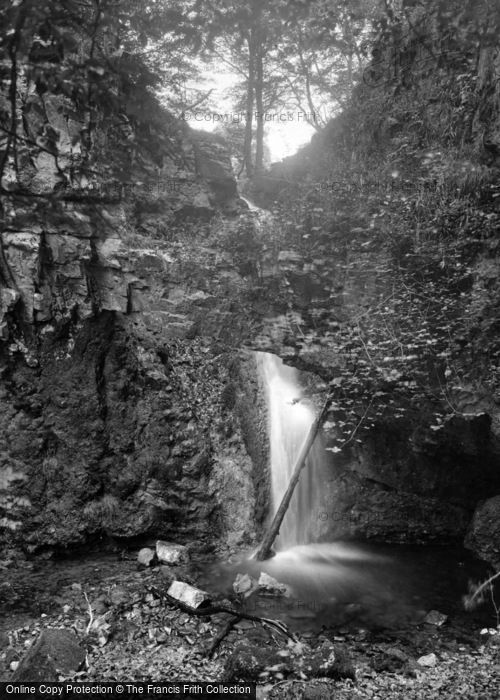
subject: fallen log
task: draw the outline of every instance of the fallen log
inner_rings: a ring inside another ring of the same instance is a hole
[[[197,616],[210,616],[216,614],[228,614],[240,619],[246,619],[252,621],[258,622],[263,625],[272,627],[291,639],[296,641],[295,635],[289,631],[286,625],[280,621],[249,614],[228,606],[222,605],[204,603],[199,608],[194,608],[173,597],[167,593],[161,591],[153,586],[149,586],[148,590],[171,605],[189,614]]]
[[[279,506],[268,530],[263,539],[261,545],[254,555],[255,560],[262,561],[271,558],[273,554],[272,546],[278,534],[283,520],[300,477],[301,472],[305,465],[308,455],[325,417],[333,397],[330,393],[325,401],[321,410],[312,424],[308,434],[301,448],[295,464],[293,473],[286,491]]]

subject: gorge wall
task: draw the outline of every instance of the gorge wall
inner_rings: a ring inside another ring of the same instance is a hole
[[[495,564],[500,561],[498,494],[500,489],[500,409],[498,313],[499,297],[500,94],[499,90],[498,9],[470,3],[442,3],[412,9],[381,36],[351,104],[302,150],[254,180],[251,196],[263,206],[272,207],[280,218],[282,240],[286,242],[279,258],[287,265],[289,313],[273,331],[284,355],[297,366],[314,371],[329,383],[337,402],[329,428],[335,460],[324,529],[342,536],[379,537],[386,541],[460,540],[467,532],[466,543]]]
[[[495,145],[499,127],[498,54],[488,45],[475,60],[466,52],[462,61],[436,65],[414,52],[405,65],[406,84],[395,78],[390,51],[355,94],[352,105],[297,155],[255,179],[250,195],[269,211],[251,212],[238,195],[225,145],[219,138],[194,131],[152,103],[150,119],[162,137],[156,153],[142,152],[146,165],[124,158],[124,177],[110,177],[102,163],[121,154],[110,149],[104,130],[96,132],[92,151],[97,175],[61,183],[61,161],[79,162],[72,137],[80,129],[59,98],[45,99],[43,123],[25,122],[31,130],[52,128],[62,151],[57,162],[47,152],[32,154],[22,170],[23,190],[3,194],[0,310],[0,522],[3,544],[25,547],[26,551],[94,542],[100,538],[162,537],[221,552],[253,543],[267,513],[267,452],[264,411],[251,350],[272,351],[305,372],[303,379],[313,395],[336,394],[324,433],[332,458],[321,511],[311,514],[317,538],[354,537],[393,542],[461,542],[475,519],[467,541],[492,562],[500,559],[498,500],[489,500],[500,493],[500,398],[498,382],[498,252],[499,187]]]
[[[142,171],[125,185],[116,181],[75,182],[58,191],[58,162],[44,153],[25,174],[25,191],[4,198],[2,244],[1,334],[0,501],[3,544],[22,545],[28,552],[49,546],[62,547],[106,538],[161,537],[190,543],[196,548],[225,549],[248,543],[255,537],[257,480],[244,441],[237,409],[249,380],[242,380],[248,360],[239,359],[239,337],[245,335],[248,313],[238,301],[245,283],[225,243],[237,239],[248,208],[239,200],[225,147],[215,138],[192,131],[163,112],[163,129],[176,148],[164,153],[161,167],[154,167],[146,182]],[[61,101],[55,97],[46,117],[71,159],[71,125],[61,112]]]

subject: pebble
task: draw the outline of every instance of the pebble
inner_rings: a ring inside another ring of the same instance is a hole
[[[138,563],[142,566],[147,567],[151,566],[151,564],[155,557],[155,551],[149,548],[143,548],[138,552],[137,559]]]

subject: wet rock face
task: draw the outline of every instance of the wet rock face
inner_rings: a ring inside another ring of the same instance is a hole
[[[480,504],[476,510],[465,540],[465,545],[483,559],[493,564],[496,568],[500,568],[500,495],[489,499]]]
[[[50,200],[13,197],[5,207],[7,225],[1,234],[0,349],[0,520],[3,539],[33,549],[41,545],[63,546],[103,534],[120,538],[149,534],[205,547],[237,546],[251,538],[254,526],[254,491],[251,462],[243,444],[239,421],[222,399],[229,383],[227,375],[228,353],[199,339],[200,335],[228,337],[237,345],[237,326],[227,308],[238,296],[241,279],[229,255],[214,248],[219,232],[211,222],[217,212],[228,216],[224,237],[238,225],[240,206],[225,144],[207,134],[197,135],[166,119],[176,149],[163,154],[163,164],[149,181],[117,186],[115,182],[73,183],[72,196]],[[38,194],[50,195],[57,183],[54,161],[48,158],[26,175],[26,185]],[[48,118],[57,117],[57,110],[48,110]]]
[[[319,541],[330,541],[334,539],[362,539],[398,544],[435,542],[440,544],[457,542],[462,538],[470,519],[470,509],[430,496],[425,497],[406,490],[403,483],[396,488],[390,489],[375,481],[361,478],[355,471],[347,470],[324,486],[324,501],[311,518],[309,527]]]
[[[500,477],[498,473],[498,445],[491,431],[489,416],[483,415],[466,419],[458,416],[450,420],[439,436],[410,423],[398,426],[389,422],[374,431],[363,444],[335,460],[335,467],[324,490],[324,504],[314,524],[314,530],[321,539],[329,540],[330,536],[381,539],[386,542],[448,542],[459,541],[464,537],[477,502],[500,489]]]
[[[246,450],[251,460],[251,472],[255,498],[253,518],[257,531],[261,529],[269,512],[270,487],[268,420],[264,388],[259,381],[256,364],[254,356],[234,364],[230,374],[233,393],[230,400],[241,427],[242,435]]]
[[[74,182],[52,200],[57,183],[58,165],[53,159],[38,165],[37,176],[26,179],[26,187],[36,193],[39,199],[13,197],[6,200],[4,225],[0,237],[0,338],[9,339],[9,331],[16,322],[26,325],[56,323],[71,317],[81,321],[103,310],[128,313],[149,311],[145,322],[169,327],[172,337],[186,336],[197,321],[197,309],[204,306],[211,291],[205,268],[218,269],[231,282],[232,261],[221,254],[208,259],[205,250],[187,268],[184,262],[186,250],[195,238],[206,239],[212,217],[221,212],[234,218],[242,211],[228,154],[223,142],[212,136],[189,131],[179,135],[179,125],[171,124],[165,114],[169,136],[178,150],[161,154],[163,165],[149,168],[156,174],[129,173],[130,182],[124,184],[116,181]],[[67,134],[56,119],[58,111],[49,109],[47,119],[53,116],[62,142]],[[178,297],[182,297],[182,311],[177,308]]]
[[[170,347],[160,343],[154,336],[137,338],[124,317],[108,312],[84,322],[71,338],[44,337],[35,367],[28,366],[20,352],[4,360],[0,420],[0,504],[5,535],[31,550],[41,545],[65,546],[102,533],[119,539],[148,534],[175,540],[193,542],[194,546],[223,546],[229,539],[236,545],[252,535],[253,489],[250,466],[242,443],[237,422],[217,407],[217,398],[223,387],[223,369],[214,366],[205,346],[196,352],[190,344]],[[214,436],[213,423],[229,432],[234,455],[229,469],[226,455]],[[239,490],[233,507],[224,503],[220,472],[228,489]],[[235,520],[237,512],[242,512],[240,498],[250,510]]]
[[[244,393],[247,380],[229,375],[240,339],[247,337],[251,311],[245,302],[247,255],[241,245],[248,228],[224,143],[207,134],[193,132],[166,118],[172,150],[164,153],[154,176],[130,173],[130,182],[75,182],[57,199],[11,197],[5,208],[6,224],[0,240],[0,373],[0,523],[3,539],[30,549],[40,546],[64,546],[104,534],[120,539],[146,534],[205,547],[236,547],[253,539],[255,524],[264,514],[255,508],[255,494],[263,477],[257,479],[248,452],[253,441],[252,424],[243,425],[245,399],[230,398]],[[25,174],[25,186],[38,195],[51,195],[58,183],[55,160],[46,157]],[[47,109],[47,118],[68,145],[57,109]],[[230,343],[230,352],[216,342]],[[258,473],[265,469],[261,458]]]

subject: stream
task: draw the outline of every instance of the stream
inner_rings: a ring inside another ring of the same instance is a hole
[[[361,629],[409,629],[422,621],[428,611],[435,610],[461,620],[487,627],[497,626],[493,603],[488,599],[476,610],[465,612],[461,598],[468,592],[469,581],[477,582],[486,579],[488,567],[461,547],[411,547],[399,545],[339,543],[298,546],[278,553],[274,558],[264,562],[258,562],[243,556],[237,562],[216,564],[205,578],[206,585],[220,592],[228,594],[237,573],[247,574],[257,581],[262,571],[290,587],[289,596],[276,597],[257,591],[246,599],[244,606],[247,611],[255,614],[282,619],[296,630],[318,632],[325,628],[342,628],[354,631]],[[500,585],[495,588],[496,600],[500,600]]]
[[[488,572],[487,566],[462,548],[389,546],[337,542],[330,545],[298,546],[281,552],[267,562],[257,562],[249,558],[250,552],[243,552],[231,562],[209,560],[205,557],[193,557],[189,573],[199,586],[215,594],[231,595],[233,582],[238,573],[247,573],[257,580],[262,570],[291,588],[289,596],[271,596],[261,592],[254,593],[243,602],[243,609],[250,613],[283,620],[296,631],[316,633],[325,628],[355,632],[361,629],[411,630],[432,608],[470,626],[491,627],[497,625],[493,603],[488,599],[476,610],[465,612],[461,597],[467,593],[469,581],[477,582],[484,579]],[[28,569],[23,566],[3,571],[0,583],[0,631],[61,608],[66,601],[67,593],[76,582],[85,590],[93,586],[112,586],[134,577],[141,579],[146,572],[138,572],[134,551],[125,556],[114,553],[89,552],[75,557],[55,557],[50,561],[39,559],[29,564]],[[500,585],[495,590],[496,601],[500,600]],[[158,570],[152,569],[150,575],[157,579]]]
[[[484,580],[488,574],[487,568],[462,548],[392,546],[349,542],[315,542],[314,514],[322,510],[323,485],[327,480],[330,466],[320,433],[312,447],[283,521],[275,544],[276,556],[264,562],[255,561],[251,551],[235,562],[216,566],[208,583],[227,595],[237,574],[246,574],[257,582],[262,572],[288,587],[287,595],[279,597],[266,595],[262,590],[249,594],[244,604],[248,612],[282,619],[293,627],[318,631],[326,627],[408,627],[421,622],[429,610],[435,609],[446,615],[463,615],[462,597],[468,592],[469,583]],[[271,501],[272,514],[276,513],[294,470],[295,462],[315,417],[314,409],[304,396],[298,371],[284,364],[280,358],[267,353],[256,353],[257,370],[266,392],[270,449]],[[499,599],[498,595],[473,614],[487,627],[499,625],[493,604]]]

